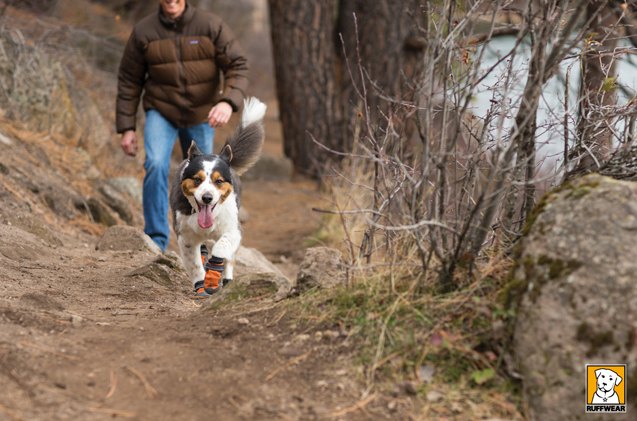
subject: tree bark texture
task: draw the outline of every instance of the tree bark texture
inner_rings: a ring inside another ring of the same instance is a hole
[[[410,88],[418,68],[418,48],[409,47],[409,38],[416,34],[421,0],[319,0],[311,2],[300,0],[269,0],[271,27],[278,97],[284,138],[284,152],[293,162],[296,171],[316,176],[320,175],[326,163],[338,159],[337,155],[316,144],[313,139],[330,149],[342,152],[350,152],[356,125],[364,123],[368,129],[366,135],[373,136],[387,125],[386,116],[391,116],[400,101],[412,101],[410,94],[416,90]]]
[[[312,141],[312,137],[329,147],[334,147],[333,125],[336,94],[334,74],[335,56],[333,45],[335,12],[333,0],[320,0],[309,2],[305,0],[269,0],[278,101],[284,137],[284,152],[293,162],[296,170],[302,173],[316,174],[326,152]]]

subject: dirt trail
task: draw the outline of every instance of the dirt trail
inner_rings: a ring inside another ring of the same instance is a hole
[[[272,285],[231,286],[213,302],[193,300],[186,277],[173,267],[175,260],[165,259],[159,264],[170,277],[131,276],[131,272],[153,261],[157,256],[136,252],[95,251],[99,236],[87,234],[96,230],[91,223],[63,219],[50,210],[63,201],[50,193],[81,172],[67,166],[53,175],[50,165],[36,158],[45,154],[53,157],[55,151],[42,152],[56,144],[12,131],[3,125],[2,132],[23,138],[10,142],[0,160],[0,370],[0,420],[101,420],[116,418],[150,420],[378,419],[369,413],[355,410],[362,393],[352,361],[353,346],[342,332],[328,331],[322,335],[301,325],[289,313],[286,301],[275,303]],[[244,202],[250,217],[244,225],[244,245],[258,248],[290,275],[294,272],[308,236],[318,225],[318,217],[310,211],[318,202],[315,186],[307,181],[251,181],[244,183]],[[72,151],[67,153],[69,162],[76,162]],[[37,187],[45,178],[50,185]],[[77,189],[87,188],[83,181]]]
[[[136,253],[97,252],[81,239],[64,238],[64,248],[40,249],[36,238],[25,237],[22,231],[4,225],[1,230],[3,244],[16,243],[14,259],[3,259],[2,299],[0,303],[0,381],[3,391],[0,400],[0,419],[106,419],[116,416],[137,419],[312,419],[334,412],[337,405],[355,401],[355,393],[339,365],[337,339],[327,341],[298,340],[294,322],[286,318],[285,310],[271,300],[271,290],[252,290],[247,298],[211,310],[208,303],[191,300],[188,285],[178,284],[163,286],[145,278],[126,276],[131,270],[151,257]]]

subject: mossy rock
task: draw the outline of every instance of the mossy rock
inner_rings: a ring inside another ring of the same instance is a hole
[[[634,279],[637,269],[635,254],[637,247],[637,184],[619,181],[597,175],[590,175],[566,184],[545,196],[532,216],[516,252],[516,262],[505,298],[510,307],[517,309],[513,346],[514,357],[519,371],[523,378],[526,403],[532,419],[576,419],[583,416],[585,398],[584,393],[585,363],[628,364],[629,369],[637,364],[634,330],[637,325],[637,283]],[[586,419],[603,419],[592,413]]]

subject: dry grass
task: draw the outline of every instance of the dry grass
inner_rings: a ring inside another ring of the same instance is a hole
[[[349,286],[343,286],[331,291],[310,291],[291,303],[287,310],[300,319],[307,329],[337,329],[346,331],[356,353],[357,360],[364,368],[364,375],[361,379],[367,386],[367,393],[379,392],[385,395],[390,395],[401,389],[404,382],[409,382],[416,396],[418,412],[424,417],[442,416],[461,419],[488,417],[519,419],[517,383],[507,375],[505,363],[507,355],[508,327],[512,315],[500,300],[511,264],[510,260],[497,256],[482,263],[472,277],[462,274],[464,287],[452,293],[442,295],[435,292],[435,275],[422,280],[414,271],[394,268],[394,274],[381,267],[354,278]],[[433,371],[433,376],[429,378],[427,371]]]
[[[0,109],[3,116],[20,123],[29,130],[64,137],[66,145],[83,149],[105,177],[125,175],[141,176],[141,168],[138,162],[132,159],[108,160],[103,157],[117,156],[119,143],[113,122],[113,114],[116,91],[116,71],[122,48],[122,40],[116,36],[112,38],[91,32],[92,28],[77,28],[55,18],[30,14],[25,11],[10,8],[0,19],[2,26],[0,33]],[[73,23],[75,19],[81,19],[81,12],[75,12],[70,17],[58,3],[59,18]],[[119,33],[126,26],[114,22],[110,29]],[[105,10],[100,10],[96,19],[110,19]]]

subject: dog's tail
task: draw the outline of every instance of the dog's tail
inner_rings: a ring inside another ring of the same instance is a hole
[[[265,134],[263,124],[263,120],[267,106],[256,98],[251,97],[244,101],[244,107],[241,120],[241,124],[232,136],[226,142],[221,152],[221,157],[227,160],[234,171],[239,175],[243,174],[258,160],[264,140]]]

